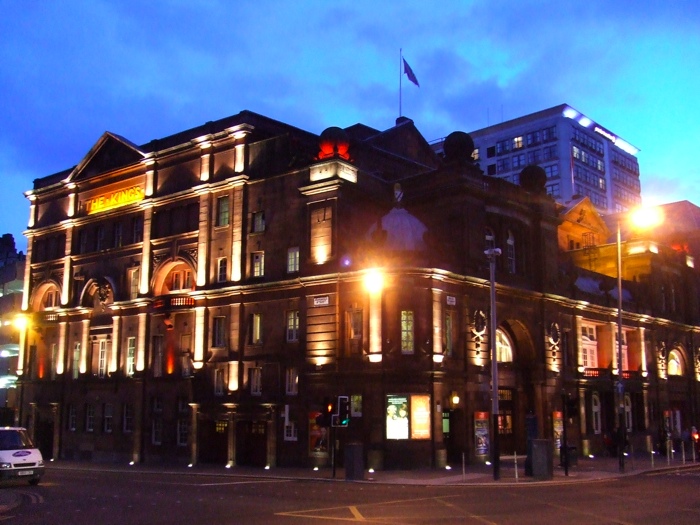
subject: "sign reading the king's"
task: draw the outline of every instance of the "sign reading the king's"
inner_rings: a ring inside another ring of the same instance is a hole
[[[139,185],[115,191],[96,196],[96,197],[87,199],[84,203],[85,209],[88,215],[116,208],[142,200],[144,197],[144,191]]]

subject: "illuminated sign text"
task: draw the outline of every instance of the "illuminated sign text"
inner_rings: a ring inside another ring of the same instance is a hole
[[[85,206],[87,214],[92,214],[116,208],[142,200],[144,197],[144,190],[139,186],[132,187],[105,194],[89,199],[85,201]]]

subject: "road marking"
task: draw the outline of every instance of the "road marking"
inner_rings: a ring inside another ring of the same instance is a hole
[[[490,521],[479,515],[474,514],[467,511],[453,504],[446,501],[442,498],[433,498],[437,501],[447,507],[459,511],[460,513],[464,513],[466,517],[469,517],[490,525],[497,525],[497,523]]]
[[[364,517],[359,511],[356,506],[351,506],[349,507],[351,514],[352,512],[353,517],[355,517],[357,521],[366,521]]]
[[[265,483],[269,484],[276,483],[289,483],[291,480],[283,479],[265,479],[255,480],[235,481],[231,481],[215,483],[202,483],[180,482],[169,482],[153,480],[137,480],[132,481],[139,483],[147,484],[170,485],[179,486],[198,487],[223,486],[253,484],[261,484]]]

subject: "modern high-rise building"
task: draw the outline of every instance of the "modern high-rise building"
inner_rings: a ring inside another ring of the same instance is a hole
[[[487,175],[505,179],[518,184],[520,172],[526,165],[540,165],[547,173],[547,192],[559,202],[565,204],[580,196],[587,196],[601,214],[625,211],[642,203],[637,154],[640,150],[606,128],[567,104],[557,106],[471,132],[475,145],[474,157]],[[440,152],[442,140],[435,145],[436,151]]]

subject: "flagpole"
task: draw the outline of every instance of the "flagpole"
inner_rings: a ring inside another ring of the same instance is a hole
[[[400,87],[399,92],[399,117],[403,116],[402,115],[402,48],[400,48],[399,72]]]

